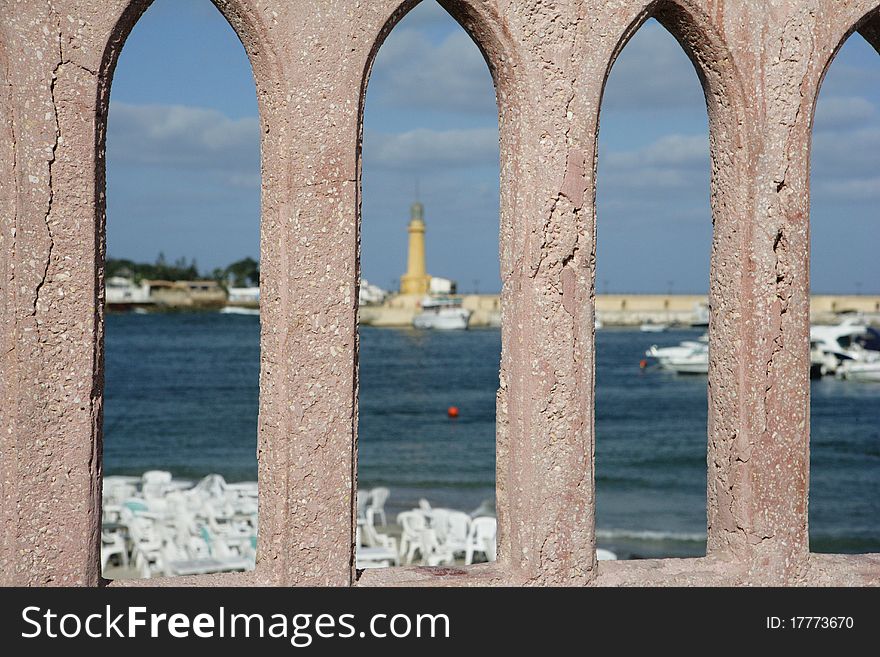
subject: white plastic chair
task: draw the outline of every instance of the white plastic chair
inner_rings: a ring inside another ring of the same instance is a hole
[[[142,494],[145,500],[161,499],[165,493],[166,487],[172,482],[172,476],[170,472],[157,470],[143,472],[142,479]]]
[[[365,518],[367,506],[370,498],[370,492],[361,490],[358,490],[356,495],[357,513],[357,518]]]
[[[132,542],[131,554],[135,567],[142,577],[149,578],[155,570],[162,571],[162,552],[164,542],[161,533],[155,525],[153,521],[142,516],[132,517],[128,525],[130,538]]]
[[[450,565],[454,564],[454,556],[451,550],[439,542],[436,532],[432,529],[426,529],[421,532],[420,539],[420,549],[422,556],[422,563],[427,566]]]
[[[468,566],[473,563],[473,556],[477,553],[481,553],[485,555],[487,561],[494,561],[496,557],[496,547],[497,519],[488,517],[479,517],[472,520],[470,531],[468,535],[467,544],[465,552],[465,562]]]
[[[402,526],[402,531],[399,555],[404,559],[406,564],[411,564],[416,552],[420,549],[421,541],[421,534],[427,527],[427,523],[424,513],[414,510],[400,513],[397,517],[397,523]]]
[[[617,555],[613,552],[609,550],[601,548],[597,548],[596,551],[597,560],[600,561],[606,560],[604,561],[616,560],[618,559]]]
[[[115,505],[119,505],[123,500],[136,494],[136,488],[130,477],[120,477],[108,476],[103,478],[102,488],[103,492],[102,499],[104,508]]]
[[[356,568],[361,569],[369,568],[386,567],[399,564],[399,558],[393,537],[386,537],[392,542],[384,545],[378,544],[370,545],[369,540],[364,539],[364,533],[361,529],[366,529],[367,525],[359,524],[356,531]],[[365,540],[368,544],[364,544]]]
[[[448,509],[435,508],[426,514],[430,528],[434,530],[437,536],[439,542],[444,543],[448,532],[448,517],[451,512],[452,511]]]
[[[374,518],[381,518],[383,527],[388,524],[384,508],[384,505],[390,494],[390,489],[383,487],[372,488],[369,501],[367,508],[367,512],[372,512]]]
[[[101,556],[102,564],[102,571],[106,569],[111,557],[119,555],[121,563],[124,567],[128,567],[128,551],[125,540],[121,534],[117,532],[102,532]]]
[[[394,555],[393,561],[396,566],[399,562],[397,541],[394,537],[378,532],[372,521],[372,514],[368,512],[368,519],[365,521],[359,521],[357,530],[358,532],[358,545],[362,545],[365,547],[381,547],[392,551]]]
[[[445,545],[453,554],[466,553],[468,542],[468,537],[472,521],[469,515],[460,511],[449,511],[446,515],[446,524]]]

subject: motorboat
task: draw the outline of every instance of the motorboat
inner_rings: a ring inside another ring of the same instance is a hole
[[[413,327],[420,329],[453,330],[467,330],[472,311],[462,307],[462,299],[444,296],[428,296],[421,301],[421,311],[413,319]]]
[[[839,325],[813,325],[810,330],[811,360],[811,377],[840,373],[844,366],[857,376],[848,376],[843,378],[855,378],[859,376],[871,376],[872,363],[880,359],[880,331],[855,318],[849,318]],[[858,363],[865,363],[865,367],[858,367]]]
[[[836,325],[813,325],[810,329],[810,336],[811,344],[825,352],[831,354],[843,356],[843,359],[848,359],[850,350],[859,343],[861,338],[877,332],[860,321],[850,319]]]
[[[694,304],[694,320],[690,323],[691,328],[699,328],[708,329],[710,316],[708,305],[702,302]]]
[[[837,370],[837,375],[841,378],[856,381],[874,383],[880,383],[880,355],[868,360],[849,360],[842,363]]]
[[[837,370],[841,362],[842,357],[825,351],[819,341],[811,340],[810,347],[810,356],[811,360],[810,375],[810,379],[819,379],[827,375],[833,375]]]
[[[224,314],[248,315],[259,316],[260,313],[259,308],[251,308],[239,306],[225,306],[219,310],[219,313]]]
[[[682,341],[679,345],[670,347],[659,347],[653,344],[645,353],[646,357],[655,361],[661,368],[683,374],[707,374],[709,363],[708,337],[704,336],[698,341]]]
[[[653,359],[658,365],[664,368],[669,361],[675,359],[688,356],[703,345],[695,341],[682,341],[678,346],[664,347],[660,347],[653,345],[645,352],[645,356],[649,359]]]
[[[656,323],[649,320],[648,322],[642,323],[640,327],[640,331],[645,332],[663,332],[669,329],[669,325],[664,323]]]
[[[707,346],[701,344],[700,348],[696,348],[689,354],[673,358],[667,360],[665,367],[679,374],[700,374],[704,375],[708,374],[709,364],[709,354]]]

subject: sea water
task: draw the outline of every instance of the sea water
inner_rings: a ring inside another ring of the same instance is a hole
[[[106,474],[139,474],[148,469],[168,469],[177,477],[194,479],[216,471],[231,481],[255,479],[259,362],[259,318],[213,313],[109,314],[106,325],[105,466]],[[502,335],[498,329],[440,332],[363,327],[360,336],[359,455],[358,476],[360,487],[388,486],[392,492],[386,508],[390,517],[426,498],[433,504],[470,511],[495,496],[495,403]],[[597,521],[599,544],[628,557],[701,555],[705,550],[707,381],[704,376],[683,376],[638,367],[644,352],[651,344],[666,346],[700,336],[695,330],[648,334],[633,330],[603,329],[597,333],[596,450]],[[880,551],[880,385],[823,379],[812,384],[811,545],[815,551],[859,552]],[[458,418],[447,417],[450,405],[459,408]]]

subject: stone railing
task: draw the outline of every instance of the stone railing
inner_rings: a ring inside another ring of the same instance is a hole
[[[878,0],[562,0],[443,0],[443,4],[481,47],[495,80],[500,116],[503,351],[497,409],[497,493],[500,557],[494,564],[458,569],[400,568],[356,574],[353,557],[357,397],[356,348],[359,206],[359,144],[364,96],[371,63],[386,34],[415,2],[395,0],[216,0],[251,57],[262,124],[261,375],[259,443],[260,529],[257,570],[247,574],[175,580],[175,584],[376,585],[399,583],[581,585],[878,583],[880,555],[844,556],[810,554],[808,545],[809,407],[809,161],[813,110],[824,72],[843,41],[855,30],[880,47]],[[0,355],[0,583],[98,585],[103,377],[104,141],[111,79],[121,47],[149,0],[1,0],[0,5],[0,117]],[[711,258],[707,557],[597,564],[595,557],[594,436],[594,295],[596,139],[603,86],[616,56],[639,26],[653,15],[676,37],[695,65],[705,90],[710,125],[714,235]]]

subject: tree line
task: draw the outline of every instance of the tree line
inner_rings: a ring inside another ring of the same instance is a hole
[[[161,251],[154,263],[140,263],[127,259],[107,258],[105,265],[105,274],[107,278],[118,276],[132,279],[137,283],[146,280],[186,281],[212,279],[217,281],[225,287],[250,287],[259,285],[259,262],[249,256],[230,264],[224,268],[216,268],[209,274],[200,273],[195,258],[189,261],[185,258],[180,258],[172,263],[167,261],[164,255]]]

